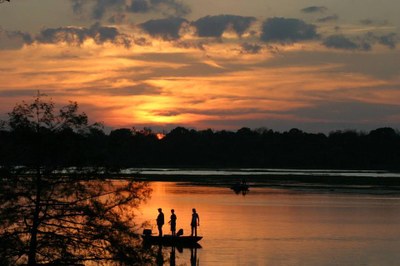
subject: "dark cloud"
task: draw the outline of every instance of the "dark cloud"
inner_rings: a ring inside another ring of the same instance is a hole
[[[175,40],[180,38],[180,37],[179,33],[182,26],[182,24],[187,23],[187,20],[186,20],[182,18],[168,18],[164,19],[150,20],[146,22],[139,25],[139,26],[149,34],[154,37],[160,37],[165,40]]]
[[[86,28],[66,27],[62,27],[58,28],[51,28],[43,29],[39,35],[37,36],[37,40],[41,43],[53,43],[66,42],[70,44],[74,44],[78,45],[83,43],[85,39],[89,37],[88,31]]]
[[[65,42],[72,45],[81,45],[84,41],[88,39],[92,39],[98,44],[102,44],[108,42],[129,47],[131,44],[131,40],[125,35],[120,33],[117,28],[113,27],[108,27],[102,26],[96,23],[89,28],[71,27],[50,28],[42,30],[40,34],[36,38],[37,41],[41,43],[54,43]]]
[[[371,32],[368,32],[368,33],[361,37],[361,39],[365,42],[372,44],[378,43],[388,47],[388,48],[392,49],[396,48],[397,43],[398,41],[397,34],[395,33],[389,33],[385,35],[381,35],[381,36],[375,34]]]
[[[198,36],[203,37],[221,37],[224,32],[230,28],[240,36],[244,34],[256,19],[253,17],[247,17],[231,15],[219,15],[217,16],[209,16],[203,17],[192,23],[196,27]]]
[[[341,35],[333,35],[328,37],[324,40],[323,44],[327,47],[338,49],[351,50],[361,50],[366,51],[371,50],[373,45],[377,43],[387,46],[389,48],[393,49],[396,47],[398,40],[396,33],[391,33],[384,35],[379,36],[370,32],[362,36],[358,36],[351,39],[348,37]]]
[[[298,41],[309,40],[318,38],[318,35],[316,31],[316,25],[308,24],[303,21],[298,19],[289,18],[273,17],[275,18],[270,18],[264,21],[262,27],[262,32],[260,37],[262,41],[268,42],[272,42],[291,43]]]
[[[96,0],[92,1],[76,0],[71,0],[72,5],[72,9],[75,14],[81,15],[86,11],[90,12],[90,17],[94,19],[99,20],[103,19],[107,14],[118,13],[146,13],[151,12],[160,13],[167,16],[185,16],[191,12],[190,8],[182,2],[175,0],[134,0],[130,1],[124,0]],[[115,15],[111,15],[112,18]]]
[[[32,37],[29,33],[25,33],[20,31],[12,31],[2,30],[0,27],[0,49],[20,49],[23,45],[27,44],[31,44],[33,42],[33,38]]]
[[[306,13],[323,13],[328,10],[327,9],[327,8],[323,6],[311,6],[301,9],[301,12]]]
[[[366,43],[360,44],[343,35],[333,35],[328,37],[323,41],[323,45],[330,48],[340,49],[347,50],[368,50],[371,48],[370,44]]]
[[[319,22],[323,23],[327,22],[336,21],[339,19],[338,15],[335,14],[333,15],[322,17],[316,20]]]
[[[261,52],[263,47],[261,45],[257,44],[246,43],[242,43],[240,53],[245,54],[257,54]]]
[[[398,41],[397,35],[394,33],[389,33],[389,34],[378,37],[378,41],[379,43],[388,47],[392,49],[395,49]]]

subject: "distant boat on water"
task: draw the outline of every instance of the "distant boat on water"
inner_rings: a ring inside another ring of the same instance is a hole
[[[242,193],[243,194],[247,194],[249,191],[249,185],[247,185],[246,181],[242,180],[242,182],[234,184],[234,185],[230,187],[236,194]]]

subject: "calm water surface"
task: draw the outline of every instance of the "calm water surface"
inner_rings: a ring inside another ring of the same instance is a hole
[[[203,248],[197,250],[197,254],[188,249],[175,253],[176,265],[193,265],[194,258],[197,265],[395,265],[399,265],[400,257],[400,197],[392,196],[366,195],[301,192],[269,188],[250,188],[250,193],[245,196],[235,194],[230,188],[191,185],[182,183],[152,182],[153,193],[151,199],[141,207],[140,219],[152,221],[153,232],[156,231],[155,221],[158,207],[162,207],[168,222],[170,214],[170,209],[174,207],[177,217],[177,228],[183,228],[186,236],[190,231],[191,208],[196,208],[200,216],[199,234],[205,237],[199,242]],[[166,261],[163,265],[172,265],[168,259],[172,248],[163,248]],[[164,226],[164,233],[169,233],[169,224]]]

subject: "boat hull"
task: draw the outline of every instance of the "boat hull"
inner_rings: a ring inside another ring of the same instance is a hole
[[[192,247],[198,247],[200,246],[197,242],[201,240],[203,238],[200,236],[179,236],[165,235],[161,237],[160,236],[142,235],[143,240],[144,244],[151,245],[158,245],[171,246]]]

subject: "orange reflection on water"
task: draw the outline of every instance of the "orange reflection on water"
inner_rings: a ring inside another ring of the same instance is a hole
[[[328,194],[271,188],[258,188],[250,187],[250,193],[245,196],[237,195],[227,187],[197,186],[164,182],[151,182],[153,192],[151,201],[141,206],[143,213],[142,219],[152,220],[154,233],[157,208],[162,207],[168,222],[171,208],[176,209],[177,221],[177,228],[183,228],[187,235],[190,231],[191,208],[196,208],[200,216],[199,234],[204,237],[200,242],[203,248],[199,250],[199,260],[205,265],[366,265],[395,265],[400,258],[400,254],[396,251],[396,246],[400,245],[400,215],[400,197],[390,197],[356,194],[351,195],[341,194]],[[163,232],[168,233],[170,227],[165,223]]]

